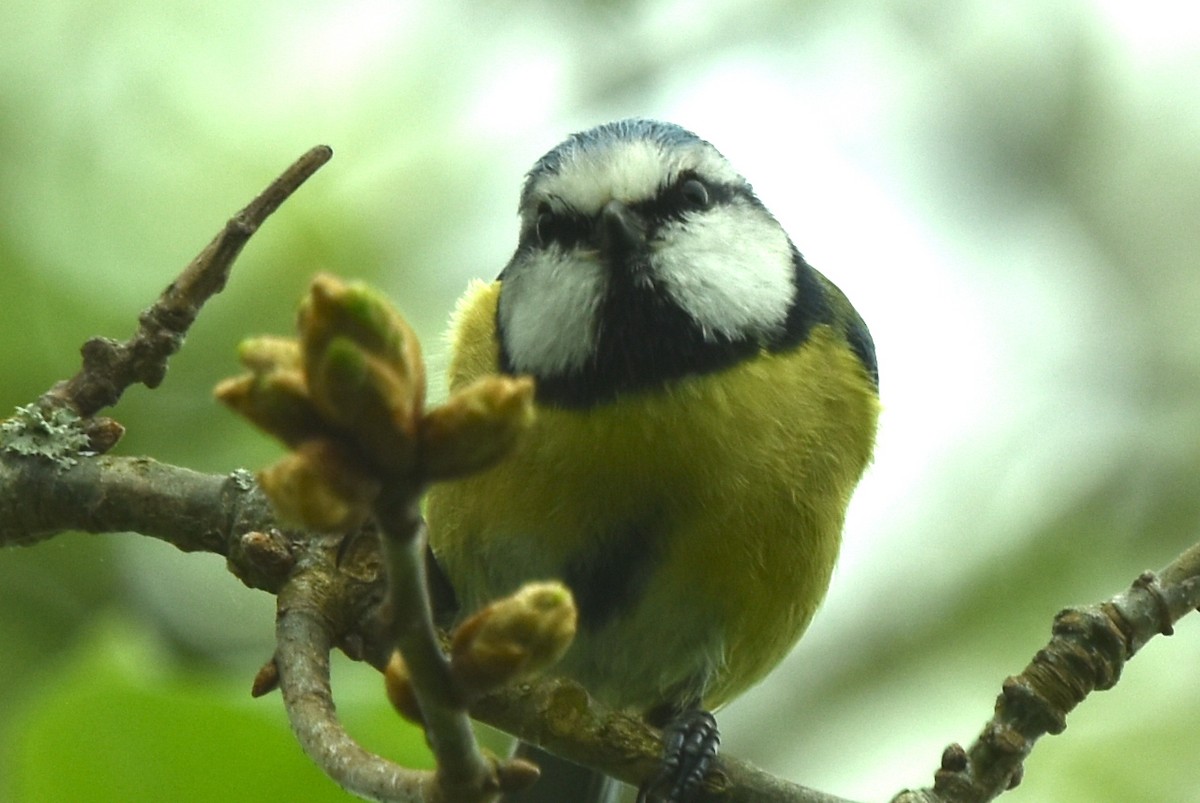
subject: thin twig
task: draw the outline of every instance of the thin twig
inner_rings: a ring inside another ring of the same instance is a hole
[[[1154,635],[1171,635],[1174,622],[1200,606],[1200,543],[1183,552],[1159,573],[1143,572],[1129,588],[1106,602],[1063,610],[1055,617],[1052,639],[1020,674],[1006,679],[992,718],[969,750],[953,743],[944,751],[933,789],[907,790],[893,799],[893,803],[986,803],[1021,782],[1023,762],[1041,736],[1063,732],[1068,714],[1092,692],[1110,689],[1116,684],[1125,665]]]
[[[129,340],[121,342],[101,337],[91,338],[82,346],[83,365],[76,375],[55,385],[38,400],[45,410],[67,406],[83,418],[89,418],[105,407],[114,405],[128,386],[139,382],[150,388],[158,387],[166,373],[168,359],[181,347],[187,332],[205,302],[223,289],[234,261],[245,244],[272,212],[333,156],[329,146],[316,146],[298,159],[249,204],[229,220],[224,227],[185,269],[139,317],[139,328]]]
[[[409,494],[397,492],[378,503],[376,517],[387,570],[390,603],[396,645],[403,656],[420,706],[428,740],[437,760],[439,785],[446,800],[494,800],[497,790],[494,765],[485,759],[477,743],[466,708],[455,689],[448,660],[440,645],[434,625],[424,563],[424,526],[419,510],[419,491]]]
[[[430,800],[435,781],[433,773],[404,768],[366,750],[351,738],[338,720],[331,693],[329,656],[334,643],[334,624],[329,617],[329,597],[326,572],[301,570],[287,582],[278,597],[276,666],[279,673],[279,684],[293,732],[304,751],[329,777],[349,792],[364,799],[394,803],[419,803]]]
[[[332,777],[353,793],[379,801],[485,800],[494,790],[497,767],[479,753],[432,627],[424,579],[423,544],[415,492],[390,498],[387,510],[376,509],[391,580],[390,606],[377,605],[384,584],[375,539],[350,563],[338,563],[328,539],[296,536],[278,526],[251,478],[242,471],[218,478],[140,458],[51,459],[15,449],[0,450],[0,546],[32,543],[66,530],[105,532],[136,531],[167,540],[182,549],[218,552],[245,583],[280,595],[275,665],[293,729],[305,750]],[[1169,634],[1175,621],[1200,605],[1200,548],[1197,544],[1157,574],[1143,573],[1128,590],[1102,604],[1063,611],[1055,620],[1054,637],[1021,674],[1006,680],[993,717],[974,746],[947,748],[933,788],[901,793],[894,803],[982,803],[1000,795],[1020,777],[1021,763],[1041,736],[1062,731],[1067,714],[1091,692],[1113,687],[1128,659],[1157,634]],[[140,318],[138,332],[124,343],[95,338],[84,345],[81,372],[42,395],[41,408],[72,410],[86,418],[114,402],[135,381],[156,387],[204,302],[223,288],[235,257],[264,220],[332,155],[328,148],[318,146],[301,158],[228,224]],[[472,708],[482,719],[559,753],[633,781],[644,776],[659,758],[657,736],[639,720],[594,708],[579,687],[543,680],[493,694]],[[347,735],[335,716],[329,674],[329,652],[335,646],[382,669],[394,642],[402,646],[439,764],[437,773],[406,770],[363,749]],[[736,761],[723,759],[703,800],[844,803],[840,799],[787,784]],[[88,437],[111,446],[120,429],[98,418]]]
[[[186,550],[205,550],[227,555],[232,570],[253,586],[277,593],[286,581],[293,559],[303,564],[312,560],[313,541],[284,535],[247,475],[206,475],[140,458],[95,457],[63,471],[49,462],[0,453],[0,545],[26,544],[68,529],[98,532],[136,531],[164,539]],[[578,690],[565,694],[561,681],[541,680],[521,684],[478,701],[471,710],[481,720],[556,752],[631,780],[658,759],[658,745],[653,733],[634,718],[608,713],[588,702]],[[1086,639],[1112,642],[1113,650],[1094,645],[1069,653],[1086,659],[1086,663],[1063,665],[1060,675],[1076,697],[1063,697],[1062,716],[1089,692],[1115,682],[1119,667],[1148,641],[1200,604],[1200,548],[1198,544],[1167,565],[1157,576],[1145,575],[1110,601],[1060,615],[1054,640],[1038,656],[1053,654],[1059,641],[1073,642],[1078,622],[1100,624]],[[317,645],[356,643],[352,654],[383,668],[393,631],[378,620],[377,600],[383,580],[371,574],[371,563],[378,560],[373,537],[362,539],[349,567],[343,562],[340,571],[325,565],[305,582],[344,583],[347,572],[360,576],[357,586],[340,590],[348,610],[331,621],[329,603],[296,605],[281,615],[291,629],[280,650],[304,650],[308,660],[321,661],[326,647],[305,646],[305,639],[319,635]],[[1009,693],[976,746],[946,750],[937,788],[905,791],[895,803],[975,803],[996,798],[1039,736],[1053,732],[1053,716],[1018,714]],[[839,799],[784,783],[724,756],[718,768],[729,780],[721,801],[778,800],[833,803]],[[1027,735],[1016,754],[998,753],[989,734],[1016,734],[1039,719],[1045,724]],[[331,709],[311,722],[316,730],[337,722]],[[305,698],[312,683],[303,672],[293,699]],[[316,634],[307,631],[320,621],[333,622],[333,629]],[[979,779],[1000,778],[989,790],[978,786]],[[394,764],[371,764],[381,771],[396,772]],[[1036,659],[1023,676],[1042,663]],[[986,762],[1002,761],[997,770]],[[562,705],[572,706],[564,718]]]
[[[591,699],[582,687],[572,681],[550,678],[522,683],[480,699],[472,707],[472,714],[482,721],[569,760],[594,768],[636,786],[659,768],[662,748],[660,734],[640,717],[606,709]],[[852,803],[854,802],[780,779],[744,761],[721,755],[694,803]]]

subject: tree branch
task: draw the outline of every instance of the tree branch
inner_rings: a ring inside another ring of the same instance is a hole
[[[225,555],[231,571],[250,586],[279,594],[298,560],[313,564],[316,549],[329,550],[327,541],[280,527],[261,492],[243,471],[224,476],[202,474],[143,458],[98,456],[64,469],[45,459],[5,453],[0,454],[0,545],[28,544],[70,529],[97,533],[135,531],[167,541],[186,551],[207,551]],[[905,791],[895,803],[986,801],[1001,795],[1040,735],[1060,732],[1066,714],[1092,690],[1112,687],[1125,663],[1155,634],[1168,632],[1171,624],[1200,604],[1200,544],[1170,563],[1158,575],[1142,574],[1130,589],[1103,603],[1063,612],[1056,620],[1053,638],[1021,675],[1006,682],[994,717],[972,748],[948,747],[932,789]],[[656,733],[635,717],[607,712],[589,701],[579,687],[556,679],[518,685],[479,700],[471,709],[475,717],[557,753],[635,783],[655,766],[659,750]],[[373,531],[336,567],[332,559],[318,561],[302,584],[334,586],[339,590],[315,603],[300,590],[289,591],[304,604],[281,605],[280,661],[298,649],[309,667],[297,672],[293,700],[320,700],[325,691],[314,692],[313,677],[325,677],[315,688],[327,690],[327,644],[334,643],[352,656],[382,669],[390,652],[390,623],[383,621],[378,603],[384,596],[382,561]],[[777,780],[742,762],[722,756],[705,800],[842,803],[846,801]],[[360,781],[336,774],[338,763],[321,765],[347,787],[361,792],[379,785],[372,777],[400,771],[394,765],[372,758]],[[337,722],[331,706],[309,724]]]
[[[134,531],[172,543],[185,552],[204,551],[228,555],[233,531],[272,524],[275,519],[267,501],[246,471],[223,476],[205,474],[143,458],[101,456],[79,460],[65,468],[51,461],[32,456],[3,453],[0,462],[0,545],[27,545],[67,530],[100,533]]]
[[[32,544],[69,529],[97,533],[134,531],[165,540],[183,550],[224,554],[230,570],[249,586],[278,594],[277,653],[255,684],[259,693],[279,684],[292,726],[304,750],[336,781],[355,794],[377,800],[458,800],[456,789],[471,787],[474,800],[487,797],[487,773],[503,775],[506,765],[486,761],[477,751],[430,624],[422,577],[422,539],[416,505],[420,482],[407,493],[386,495],[347,552],[338,539],[282,527],[255,480],[244,470],[217,477],[140,458],[98,456],[121,436],[118,423],[92,417],[136,381],[155,388],[204,302],[223,288],[234,258],[265,219],[332,155],[328,147],[310,150],[228,223],[140,318],[137,332],[124,344],[97,337],[84,344],[82,370],[44,393],[28,420],[13,418],[0,429],[0,546]],[[932,788],[901,793],[894,802],[974,803],[994,799],[1020,779],[1021,764],[1042,734],[1062,732],[1067,714],[1092,691],[1112,688],[1126,663],[1154,634],[1170,634],[1173,623],[1200,604],[1200,548],[1197,544],[1157,574],[1143,573],[1130,589],[1102,604],[1063,611],[1056,617],[1052,639],[1021,674],[1006,680],[992,719],[969,750],[953,744],[945,751]],[[517,684],[472,703],[472,715],[558,754],[636,783],[656,769],[660,753],[659,735],[638,718],[602,710],[580,687],[564,681],[542,680]],[[337,721],[329,678],[329,653],[334,646],[383,670],[397,640],[404,646],[440,767],[435,774],[404,769],[359,747]],[[844,803],[848,801],[780,781],[744,763],[721,756],[702,794],[703,801]],[[481,459],[462,443],[440,467]],[[473,405],[441,414],[440,438],[453,431],[448,425]],[[500,407],[523,392],[518,387],[487,396]],[[284,383],[275,398],[294,401]],[[302,415],[284,423],[310,425]],[[69,409],[81,419],[56,415]]]
[[[331,590],[328,564],[297,572],[279,592],[276,632],[277,650],[274,661],[278,672],[285,705],[293,731],[306,754],[344,789],[368,800],[414,803],[431,800],[436,785],[433,773],[407,769],[365,750],[345,731],[337,717],[331,692],[329,655],[339,631],[346,626],[332,619],[330,601],[338,595]],[[335,550],[327,548],[323,551],[330,564]]]
[[[212,476],[142,458],[102,456],[82,460],[64,471],[48,460],[0,453],[0,546],[29,544],[68,530],[101,533],[134,531],[163,540],[185,551],[206,551],[226,556],[230,571],[251,587],[279,594],[275,665],[294,732],[307,754],[340,785],[359,796],[380,800],[412,800],[413,789],[429,789],[428,774],[408,770],[362,749],[345,733],[332,704],[328,657],[331,645],[382,670],[391,652],[393,628],[388,606],[380,606],[387,593],[379,539],[372,528],[353,538],[354,546],[337,558],[339,539],[291,530],[280,524],[262,492],[246,472]],[[635,784],[656,768],[661,750],[658,733],[636,716],[609,711],[590,700],[579,685],[553,678],[524,682],[482,698],[472,706],[471,715],[502,730]],[[805,803],[850,803],[841,799],[777,779],[746,763],[722,755],[705,800]]]
[[[597,769],[635,786],[658,770],[662,751],[660,733],[639,717],[607,709],[590,698],[582,687],[573,682],[555,678],[547,678],[510,687],[481,699],[472,706],[471,713],[477,719],[569,760]],[[744,761],[720,754],[696,803],[853,803],[847,800],[777,778]]]
[[[906,791],[895,797],[892,803],[981,803],[992,800],[1021,781],[1024,760],[1042,735],[1062,733],[1069,713],[1093,691],[1110,689],[1117,683],[1125,664],[1155,635],[1172,635],[1174,623],[1200,605],[1200,543],[1185,551],[1157,573],[1143,572],[1128,589],[1107,601],[1088,606],[1064,609],[1055,617],[1052,639],[1020,674],[1006,679],[992,718],[969,750],[953,743],[944,751],[933,789]]]
[[[158,387],[166,373],[168,359],[181,347],[187,332],[205,302],[224,288],[234,261],[245,244],[267,218],[310,177],[332,157],[332,149],[324,145],[314,147],[294,163],[243,209],[229,220],[224,227],[163,292],[154,303],[139,315],[139,328],[130,339],[121,343],[105,337],[90,338],[82,347],[83,365],[76,375],[55,385],[40,398],[39,405],[46,409],[67,406],[83,418],[89,418],[102,409],[114,405],[128,386],[139,382],[150,388]],[[96,451],[105,451],[115,440]]]
[[[396,646],[403,656],[416,693],[430,745],[437,759],[439,783],[450,800],[476,799],[479,790],[491,787],[493,797],[498,786],[493,782],[496,766],[485,759],[478,745],[465,707],[452,680],[449,661],[442,649],[435,629],[425,574],[424,554],[425,550],[424,526],[419,510],[420,494],[400,493],[394,504],[377,505],[377,521],[381,530],[380,541],[387,566],[389,597]]]

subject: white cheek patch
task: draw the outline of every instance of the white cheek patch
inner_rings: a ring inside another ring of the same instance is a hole
[[[716,183],[740,184],[744,181],[711,146],[699,142],[666,150],[653,140],[638,139],[607,144],[603,147],[578,148],[567,154],[557,172],[545,174],[537,179],[534,206],[541,200],[559,198],[584,215],[596,215],[609,200],[616,199],[628,204],[650,199],[683,172],[693,171]]]
[[[672,223],[661,229],[652,257],[654,274],[673,301],[699,324],[706,338],[719,334],[734,338],[750,335],[765,336],[780,332],[784,326],[794,295],[792,250],[784,230],[767,214],[740,198],[731,203],[717,206],[707,212],[691,215],[687,221]]]
[[[607,291],[607,280],[604,269],[598,261],[576,254],[565,253],[556,246],[539,252],[525,262],[514,264],[502,281],[498,312],[506,349],[515,371],[539,376],[560,375],[581,368],[594,352],[600,305]]]

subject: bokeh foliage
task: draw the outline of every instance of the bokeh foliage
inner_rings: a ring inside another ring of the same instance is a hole
[[[1200,247],[1200,25],[1170,4],[894,0],[862,5],[800,0],[557,4],[547,0],[182,3],[17,0],[6,7],[0,81],[0,406],[22,405],[75,369],[77,346],[89,335],[127,336],[137,313],[231,214],[293,158],[318,141],[334,146],[336,158],[251,241],[227,290],[206,309],[160,390],[132,389],[114,413],[130,430],[119,449],[213,472],[264,464],[279,450],[212,402],[211,386],[234,368],[234,344],[255,332],[289,332],[298,296],[314,272],[325,269],[380,284],[415,323],[436,371],[443,361],[439,331],[468,278],[494,276],[515,241],[514,199],[523,169],[568,131],[630,113],[673,118],[713,140],[747,174],[811,260],[849,292],[879,343],[885,413],[877,461],[855,502],[832,595],[809,636],[773,678],[722,714],[727,749],[810,785],[871,800],[928,781],[946,741],[972,739],[1002,681],[1038,649],[1058,607],[1105,597],[1196,538],[1200,519],[1200,288],[1195,263]],[[186,555],[136,536],[66,537],[0,557],[0,800],[343,800],[299,755],[275,699],[247,701],[249,680],[271,649],[272,600],[241,587],[212,556]],[[1061,736],[1038,747],[1014,801],[1200,800],[1193,775],[1200,625],[1185,620],[1175,638],[1150,645],[1115,690],[1088,701]],[[339,706],[363,740],[398,759],[423,755],[419,739],[388,711],[372,672],[339,664]]]

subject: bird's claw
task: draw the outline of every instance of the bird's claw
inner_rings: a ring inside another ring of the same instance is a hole
[[[663,803],[688,803],[700,788],[717,753],[720,740],[716,722],[711,713],[700,709],[692,709],[677,715],[663,731],[663,756],[658,772],[640,787],[636,803],[648,803],[652,800],[659,800]]]

